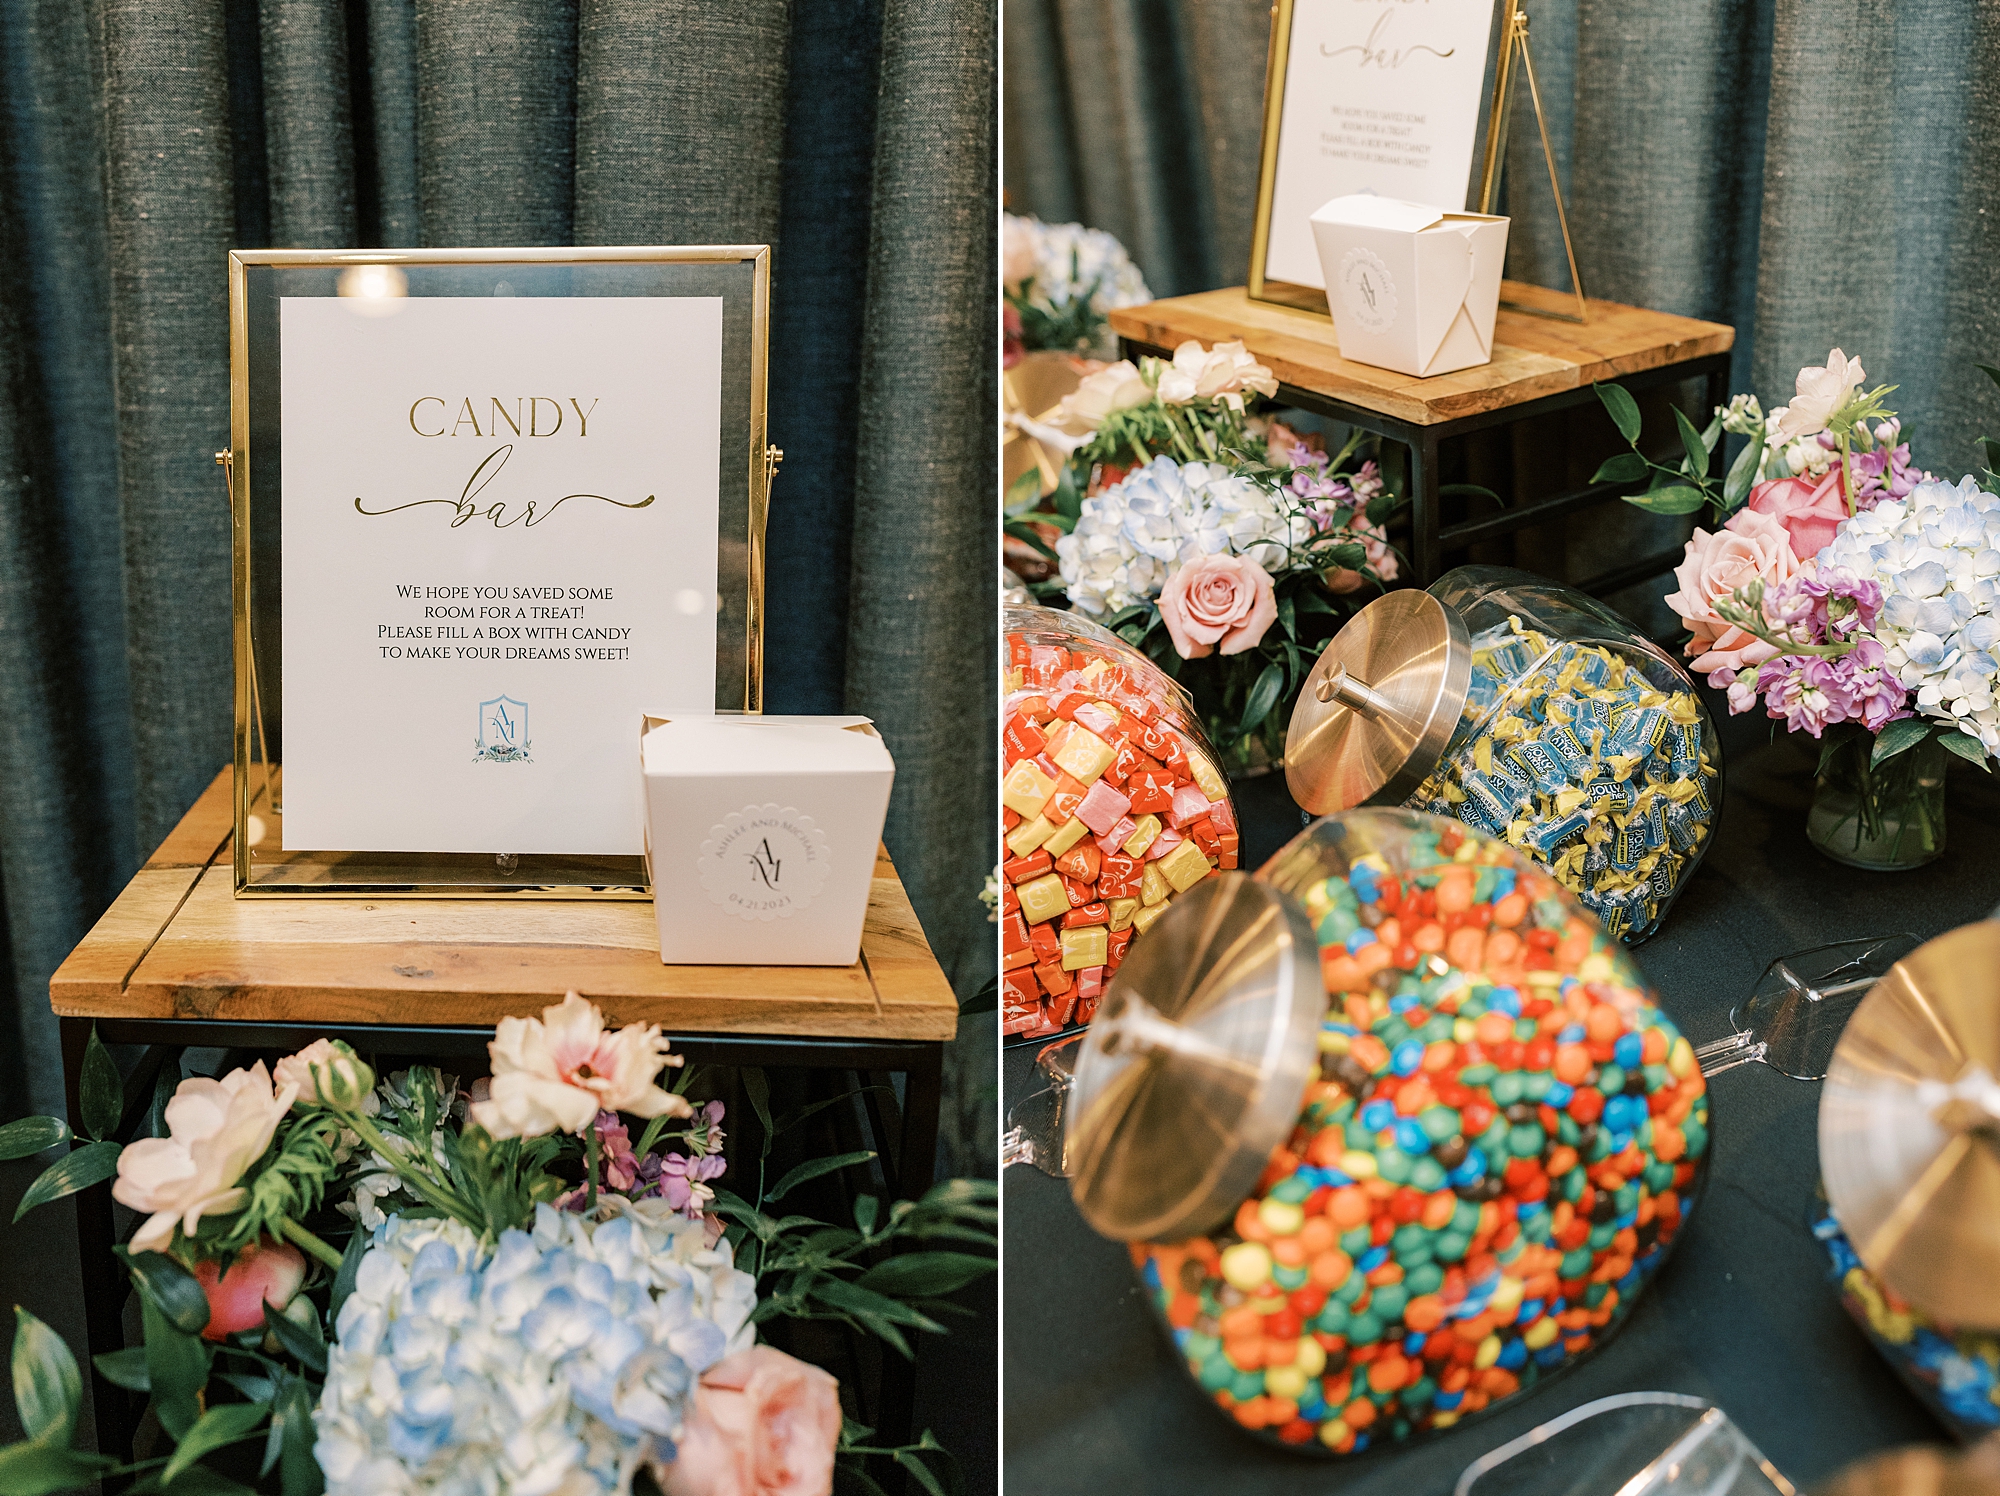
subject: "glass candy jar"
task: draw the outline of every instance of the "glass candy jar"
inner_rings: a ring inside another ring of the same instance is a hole
[[[1364,804],[1401,805],[1449,816],[1516,846],[1542,864],[1616,935],[1632,943],[1653,934],[1708,847],[1721,805],[1720,750],[1714,725],[1691,679],[1678,663],[1594,598],[1522,572],[1484,566],[1454,569],[1428,590],[1387,593],[1356,615],[1326,647],[1295,703],[1288,734],[1287,781],[1295,799],[1315,815]]]
[[[1096,1230],[1129,1242],[1146,1290],[1204,1395],[1247,1430],[1319,1453],[1346,1454],[1441,1429],[1517,1395],[1597,1347],[1624,1319],[1682,1228],[1706,1171],[1709,1103],[1691,1047],[1657,1005],[1628,954],[1548,873],[1516,850],[1445,817],[1367,808],[1328,817],[1301,834],[1255,877],[1223,875],[1188,895],[1122,969],[1077,1057],[1065,1125],[1066,1160],[1079,1209]]]
[[[1006,671],[1003,707],[1002,1026],[1006,1035],[1046,1036],[1089,1021],[1127,948],[1182,894],[1214,870],[1238,865],[1238,825],[1225,781],[1187,693],[1145,655],[1103,628],[1069,612],[1018,606],[1005,610]]]

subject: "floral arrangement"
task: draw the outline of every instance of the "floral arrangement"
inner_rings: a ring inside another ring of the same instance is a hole
[[[1107,358],[1115,351],[1105,315],[1112,308],[1140,304],[1153,299],[1142,274],[1114,235],[1075,223],[1055,225],[1009,213],[1003,217],[1002,275],[1005,305],[1005,366],[1011,368],[1026,351],[1051,351]]]
[[[276,1063],[160,1084],[146,1136],[122,1145],[110,1135],[125,1109],[119,1072],[93,1034],[85,1059],[80,1110],[87,1141],[45,1172],[23,1199],[22,1212],[114,1176],[113,1197],[143,1218],[120,1254],[140,1298],[145,1344],[95,1358],[98,1370],[116,1386],[147,1393],[168,1448],[128,1463],[72,1447],[81,1375],[61,1338],[19,1309],[12,1370],[26,1441],[0,1449],[0,1490],[56,1492],[107,1477],[136,1477],[136,1491],[331,1493],[431,1492],[569,1496],[654,1489],[668,1496],[824,1496],[839,1473],[857,1490],[879,1490],[858,1463],[867,1455],[894,1461],[929,1491],[942,1492],[950,1458],[927,1433],[917,1445],[878,1449],[842,1413],[835,1378],[756,1339],[775,1317],[840,1320],[909,1356],[908,1330],[938,1331],[933,1301],[994,1267],[990,1254],[893,1250],[913,1241],[993,1244],[992,1186],[959,1179],[886,1210],[874,1195],[856,1196],[852,1228],[766,1208],[810,1180],[867,1162],[866,1151],[806,1161],[766,1186],[772,1139],[831,1100],[773,1120],[761,1071],[742,1072],[765,1142],[749,1195],[723,1188],[724,1103],[688,1099],[689,1070],[665,1088],[661,1072],[683,1066],[651,1024],[608,1030],[597,1008],[573,993],[535,1019],[503,1019],[489,1048],[493,1076],[465,1090],[430,1066],[378,1079],[350,1047],[322,1040]],[[0,1130],[0,1158],[27,1157],[72,1136],[59,1119],[29,1118]]]
[[[1753,396],[1737,396],[1700,432],[1676,410],[1685,458],[1673,468],[1640,454],[1638,409],[1624,390],[1600,386],[1600,395],[1633,450],[1604,464],[1597,479],[1620,481],[1650,473],[1650,487],[1630,501],[1660,512],[1685,513],[1707,506],[1721,522],[1713,531],[1696,527],[1666,600],[1691,634],[1685,650],[1737,714],[1762,704],[1768,716],[1823,742],[1818,776],[1839,781],[1858,801],[1856,844],[1883,836],[1889,807],[1906,808],[1920,842],[1935,847],[1940,830],[1930,792],[1942,787],[1942,751],[1979,765],[2000,751],[2000,708],[1994,696],[2000,648],[2000,499],[1972,475],[1953,485],[1915,467],[1901,420],[1883,404],[1893,387],[1867,388],[1863,365],[1836,347],[1825,365],[1801,369],[1792,401],[1765,414]],[[1709,458],[1724,431],[1751,437],[1719,486],[1709,475]]]
[[[1277,381],[1238,341],[1207,347],[1189,340],[1168,360],[1121,361],[1089,374],[1057,410],[1044,439],[1061,443],[1070,460],[1045,508],[1013,517],[1008,533],[1046,551],[1059,577],[1032,589],[1045,599],[1056,595],[1140,647],[1189,688],[1217,747],[1237,766],[1281,757],[1287,704],[1347,611],[1339,599],[1395,579],[1400,567],[1382,526],[1397,506],[1361,433],[1330,455],[1321,440],[1258,413],[1258,402],[1276,395]]]

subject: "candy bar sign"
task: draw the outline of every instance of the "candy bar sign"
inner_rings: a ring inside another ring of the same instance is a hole
[[[282,399],[282,721],[285,847],[345,851],[638,855],[642,796],[629,768],[629,725],[643,706],[712,710],[716,667],[723,300],[718,297],[283,297],[279,304]]]

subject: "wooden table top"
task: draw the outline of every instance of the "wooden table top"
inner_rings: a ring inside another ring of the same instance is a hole
[[[361,900],[345,898],[234,898],[232,770],[224,769],[51,979],[51,1005],[59,1016],[491,1027],[502,1017],[531,1015],[572,988],[599,1003],[611,1023],[658,1022],[670,1032],[905,1040],[948,1040],[956,1030],[957,1000],[932,954],[886,850],[878,852],[859,961],[849,967],[667,966],[660,961],[654,910],[650,901]]]
[[[1166,299],[1109,312],[1110,324],[1121,336],[1169,353],[1188,338],[1207,344],[1238,338],[1282,383],[1415,424],[1439,424],[1572,390],[1588,384],[1726,351],[1734,344],[1730,326],[1592,299],[1586,324],[1569,323],[1502,307],[1496,317],[1493,359],[1487,364],[1425,379],[1342,359],[1331,315],[1251,300],[1243,286]],[[1553,310],[1574,310],[1572,295],[1505,280],[1501,298]]]

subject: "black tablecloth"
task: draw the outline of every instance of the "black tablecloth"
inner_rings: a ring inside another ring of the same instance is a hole
[[[1679,1245],[1622,1330],[1598,1355],[1547,1385],[1469,1426],[1344,1461],[1293,1454],[1245,1436],[1188,1379],[1137,1286],[1126,1249],[1088,1231],[1061,1182],[1019,1166],[1005,1177],[1005,1488],[1021,1496],[1322,1491],[1424,1496],[1449,1492],[1462,1469],[1481,1453],[1574,1406],[1622,1390],[1691,1392],[1719,1404],[1801,1489],[1874,1449],[1946,1436],[1846,1317],[1828,1280],[1826,1256],[1807,1228],[1819,1181],[1815,1124],[1820,1088],[1751,1064],[1713,1080],[1713,1163],[1708,1188]],[[1762,717],[1725,725],[1726,799],[1715,845],[1659,933],[1635,953],[1668,1012],[1695,1044],[1727,1034],[1730,1010],[1773,958],[1834,940],[1906,930],[1927,937],[1986,916],[2000,898],[2000,783],[1969,765],[1954,765],[1948,782],[1948,853],[1916,872],[1870,875],[1820,857],[1803,835],[1815,745],[1769,736]],[[1247,867],[1256,867],[1303,824],[1278,775],[1238,783]],[[1009,1104],[1029,1088],[1033,1047],[1008,1051],[1002,1076]]]

